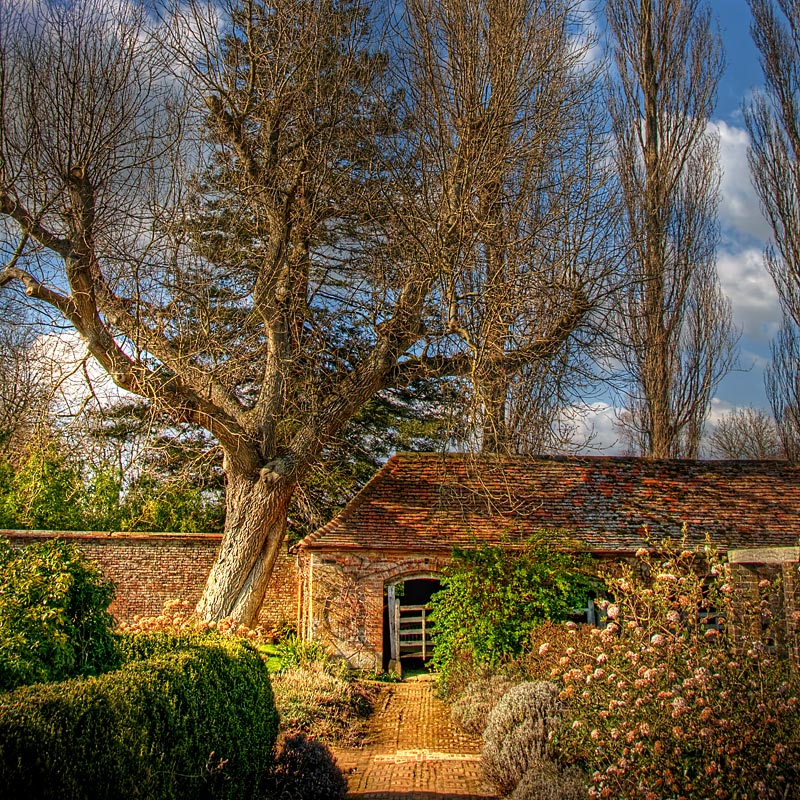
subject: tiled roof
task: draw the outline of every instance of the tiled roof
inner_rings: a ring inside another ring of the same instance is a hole
[[[594,552],[628,552],[641,546],[644,525],[655,538],[680,537],[685,524],[690,541],[701,543],[707,533],[719,548],[797,545],[800,534],[800,467],[776,461],[674,461],[608,457],[505,457],[456,454],[408,453],[394,455],[337,517],[301,542],[298,547],[313,550],[351,550],[450,551],[454,545],[468,545],[476,539],[497,543],[546,528],[562,530]]]

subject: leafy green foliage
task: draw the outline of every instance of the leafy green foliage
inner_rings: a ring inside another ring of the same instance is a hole
[[[185,532],[216,532],[222,530],[224,523],[224,505],[219,498],[209,498],[199,486],[175,478],[164,484],[144,475],[130,490],[121,509],[121,530],[139,530]]]
[[[335,663],[322,643],[318,641],[301,639],[295,634],[290,634],[277,644],[277,653],[285,669],[307,668],[311,667],[321,670],[329,670],[335,668]]]
[[[76,545],[55,539],[14,550],[6,540],[0,540],[0,689],[4,690],[28,683],[62,680],[70,676],[95,674],[117,664],[119,660],[115,637],[112,631],[113,619],[107,610],[114,594],[113,584],[104,578],[98,567],[84,557]]]
[[[73,530],[80,529],[83,522],[82,510],[85,493],[79,464],[70,461],[53,439],[30,448],[25,458],[6,483],[7,492],[3,500],[7,515],[15,522],[15,527],[32,529]]]
[[[599,586],[599,581],[590,574],[588,562],[557,549],[558,534],[543,532],[519,546],[479,544],[469,549],[457,549],[442,581],[442,590],[433,596],[431,620],[433,624],[435,649],[432,664],[439,673],[441,687],[448,693],[455,689],[459,670],[483,663],[495,665],[520,654],[529,645],[532,630],[543,621],[563,619],[573,610],[586,604],[588,593]]]
[[[0,462],[0,528],[41,529],[65,531],[84,530],[116,531],[125,530],[174,531],[221,531],[224,523],[224,504],[219,493],[207,491],[202,481],[195,481],[192,473],[167,475],[163,480],[147,474],[125,487],[121,471],[108,464],[99,464],[90,469],[54,439],[44,443],[31,445],[26,456],[16,467],[6,462]]]
[[[67,800],[102,800],[125,797],[170,798],[175,800],[220,797],[233,799],[259,797],[272,765],[278,722],[268,673],[256,650],[243,641],[207,635],[174,637],[152,634],[126,637],[121,646],[130,655],[150,652],[148,659],[130,661],[118,670],[91,679],[17,689],[4,696],[0,714],[0,783],[9,796]]]

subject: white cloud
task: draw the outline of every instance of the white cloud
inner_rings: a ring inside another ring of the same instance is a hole
[[[75,415],[89,400],[94,399],[102,403],[110,403],[128,394],[118,388],[94,358],[88,355],[85,345],[76,332],[66,332],[58,334],[48,334],[38,337],[31,352],[31,358],[36,369],[43,377],[48,386],[52,386],[51,410],[58,415]]]
[[[717,266],[722,288],[731,302],[735,324],[742,330],[743,336],[757,342],[766,342],[774,336],[780,326],[780,310],[778,298],[773,282],[765,267],[763,254],[761,250],[750,248],[736,251],[721,250],[718,255]]]
[[[616,426],[616,420],[621,410],[605,402],[596,402],[589,404],[580,404],[572,406],[563,412],[563,416],[568,425],[574,429],[572,440],[575,444],[581,446],[581,451],[587,454],[596,454],[613,455],[622,454],[624,450],[619,431]]]
[[[715,397],[713,397],[709,405],[708,414],[706,420],[706,432],[713,430],[722,418],[737,408],[737,406],[725,400]]]
[[[711,123],[711,128],[719,135],[719,154],[722,173],[720,192],[719,218],[724,228],[730,229],[736,234],[766,243],[771,237],[771,230],[760,209],[759,201],[751,182],[747,156],[749,137],[745,129],[730,125],[723,121]]]

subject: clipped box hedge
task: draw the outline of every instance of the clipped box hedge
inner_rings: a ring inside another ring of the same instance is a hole
[[[121,648],[130,660],[119,669],[97,677],[23,687],[0,695],[0,796],[34,800],[51,798],[61,800],[128,800],[133,798],[191,800],[220,797],[229,799],[258,797],[272,767],[278,719],[267,671],[258,653],[245,642],[208,636],[172,636],[161,634],[141,634],[123,637]]]

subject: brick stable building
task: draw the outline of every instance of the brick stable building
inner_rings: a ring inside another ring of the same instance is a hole
[[[666,461],[609,457],[504,457],[455,454],[409,453],[392,457],[342,513],[296,546],[300,567],[299,628],[304,637],[322,640],[356,667],[380,668],[407,655],[421,656],[426,646],[425,608],[454,547],[479,540],[491,543],[513,542],[541,529],[558,529],[579,548],[603,560],[629,557],[643,544],[645,531],[656,539],[686,535],[690,544],[703,544],[707,535],[721,552],[739,548],[786,547],[796,545],[800,531],[800,467],[781,462],[705,461]]]
[[[800,660],[797,639],[798,619],[791,613],[800,606],[799,548],[800,522],[800,467],[781,462],[667,461],[606,457],[509,458],[455,454],[416,453],[393,456],[337,518],[280,556],[258,619],[267,628],[293,622],[304,637],[322,640],[357,667],[380,668],[407,655],[426,655],[425,608],[455,545],[467,546],[477,540],[493,543],[510,542],[542,529],[559,529],[578,548],[605,560],[629,557],[642,545],[645,527],[653,538],[680,537],[685,529],[690,543],[703,544],[707,533],[719,551],[742,550],[732,557],[734,579],[753,593],[765,577],[782,576],[782,595],[775,598],[776,616],[786,620],[785,629],[773,631],[776,642]],[[120,621],[158,614],[166,601],[176,599],[197,603],[222,537],[212,534],[0,532],[19,546],[56,535],[76,542],[118,586],[112,611]]]

